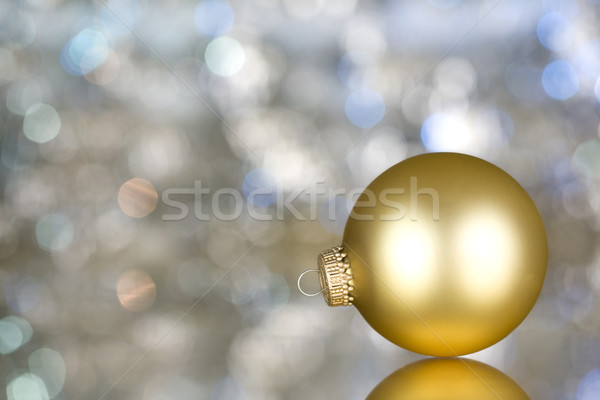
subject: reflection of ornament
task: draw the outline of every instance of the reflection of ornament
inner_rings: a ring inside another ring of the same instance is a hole
[[[502,339],[521,323],[533,306],[543,285],[547,261],[547,245],[544,225],[534,204],[522,187],[512,178],[496,166],[475,157],[452,153],[431,153],[410,158],[390,168],[372,182],[359,197],[346,225],[342,246],[323,252],[319,257],[319,271],[322,290],[329,306],[355,305],[370,325],[387,339],[411,351],[436,356],[453,356],[471,353],[486,348]]]
[[[482,363],[466,359],[450,358],[452,359],[427,359],[405,366],[384,379],[368,396],[366,400],[381,400],[385,399],[406,400],[495,400],[501,399],[520,400],[529,400],[528,395],[510,378],[503,373],[492,367]]]

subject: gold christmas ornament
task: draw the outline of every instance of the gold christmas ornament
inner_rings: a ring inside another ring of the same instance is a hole
[[[530,400],[529,397],[517,383],[500,371],[483,363],[465,359],[449,358],[451,359],[427,359],[403,367],[386,378],[368,395],[367,400],[491,400],[505,399],[516,400]]]
[[[521,323],[536,302],[544,281],[547,262],[547,242],[543,222],[533,202],[523,188],[507,173],[490,163],[475,157],[453,153],[431,153],[410,158],[390,168],[374,180],[358,198],[346,224],[342,245],[322,252],[318,259],[321,288],[326,301],[331,306],[354,305],[373,328],[390,341],[410,351],[433,356],[456,356],[472,353],[491,346],[505,337]]]

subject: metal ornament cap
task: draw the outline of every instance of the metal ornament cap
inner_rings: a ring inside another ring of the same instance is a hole
[[[318,257],[318,265],[320,284],[324,298],[327,304],[332,307],[353,305],[354,297],[351,295],[354,290],[350,265],[346,258],[347,255],[341,246],[337,246],[320,253]]]

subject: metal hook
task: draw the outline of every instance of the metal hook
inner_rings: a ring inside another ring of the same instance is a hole
[[[316,272],[320,274],[320,271],[316,269],[311,269],[304,271],[299,277],[297,282],[297,286],[300,292],[304,295],[310,297],[316,296],[317,295],[323,291],[323,287],[322,289],[314,293],[308,293],[304,291],[301,287],[301,281],[304,275],[310,272]]]

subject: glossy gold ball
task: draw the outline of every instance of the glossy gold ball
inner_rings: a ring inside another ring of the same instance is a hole
[[[345,229],[343,243],[353,274],[354,304],[371,326],[390,341],[413,352],[437,356],[456,356],[479,351],[503,339],[521,323],[536,302],[544,281],[547,262],[547,243],[544,225],[537,209],[525,190],[507,173],[490,163],[475,157],[453,153],[431,153],[410,158],[390,168],[373,181],[358,198]]]
[[[428,359],[414,363],[400,369],[383,380],[368,396],[367,400],[491,400],[505,399],[516,400],[529,400],[530,398],[517,383],[500,371],[483,363],[465,359]]]

